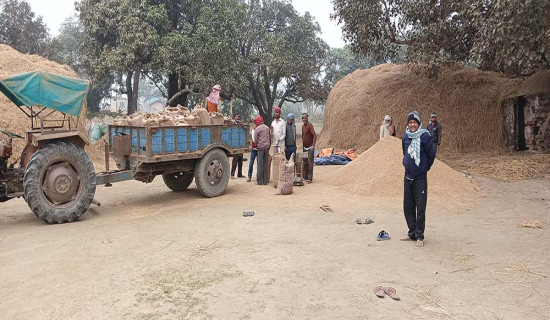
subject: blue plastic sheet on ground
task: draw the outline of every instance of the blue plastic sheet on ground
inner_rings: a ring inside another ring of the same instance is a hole
[[[325,157],[315,158],[314,161],[316,165],[345,165],[352,161],[345,156],[343,155],[333,155],[329,157]]]

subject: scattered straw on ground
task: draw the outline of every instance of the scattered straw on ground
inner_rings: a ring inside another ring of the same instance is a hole
[[[455,169],[501,181],[512,182],[531,178],[547,176],[550,172],[550,155],[546,154],[535,153],[528,151],[523,152],[486,152],[462,154],[458,153],[444,153],[439,157]]]
[[[518,225],[522,228],[543,229],[547,228],[546,227],[544,223],[537,221],[536,221],[527,220],[522,222]]]
[[[401,140],[393,137],[386,137],[360,155],[357,159],[345,166],[335,171],[327,180],[329,184],[343,188],[347,192],[359,195],[377,197],[390,197],[395,198],[403,196],[404,170],[402,163],[403,156]],[[447,199],[465,197],[477,193],[475,182],[436,159],[428,175],[429,198],[434,197],[441,197]]]
[[[502,98],[515,91],[522,80],[507,78],[497,73],[484,72],[469,68],[461,67],[443,69],[436,79],[412,72],[408,67],[390,64],[384,64],[369,69],[358,70],[340,80],[329,95],[326,103],[323,130],[317,144],[321,147],[335,147],[339,149],[345,149],[355,145],[362,150],[366,150],[376,143],[379,137],[379,128],[385,114],[393,116],[398,135],[403,135],[407,115],[413,108],[420,112],[426,125],[432,112],[436,112],[443,127],[443,138],[442,149],[452,151],[467,151],[497,149],[503,149],[503,114],[501,104]]]

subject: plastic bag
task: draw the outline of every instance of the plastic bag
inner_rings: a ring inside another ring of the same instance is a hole
[[[100,122],[95,122],[97,123],[92,123],[91,128],[89,133],[89,137],[90,143],[94,144],[98,142],[108,131],[108,125],[104,123]]]

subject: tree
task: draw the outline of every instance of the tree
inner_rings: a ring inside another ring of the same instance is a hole
[[[50,43],[50,37],[46,26],[43,21],[41,16],[36,16],[27,2],[23,0],[0,0],[0,42],[10,46],[23,53],[32,54],[42,54],[46,52]]]
[[[88,74],[87,70],[83,64],[80,56],[79,49],[82,43],[84,35],[84,29],[77,16],[73,16],[66,19],[61,25],[59,35],[53,38],[49,47],[48,54],[49,58],[62,64],[68,65],[82,78],[90,80],[90,89],[87,96],[87,104],[88,110],[97,112],[100,111],[102,101],[109,95],[110,87],[114,79],[113,74],[93,75]]]
[[[151,4],[144,0],[84,0],[76,6],[80,14],[80,18],[85,30],[84,39],[80,51],[82,61],[92,76],[103,77],[108,74],[117,73],[124,76],[124,92],[128,98],[128,114],[134,113],[137,109],[139,81],[142,75],[148,73],[160,40],[160,35],[164,32],[166,17],[163,5],[157,4]]]
[[[350,47],[347,45],[342,48],[331,48],[329,54],[328,62],[325,71],[325,75],[324,79],[327,85],[331,87],[339,80],[345,76],[352,73],[358,69],[366,69],[384,62],[382,61],[375,61],[369,57],[359,57],[351,51]]]
[[[238,36],[244,20],[245,5],[237,0],[177,0],[173,1],[164,1],[166,13],[170,22],[170,28],[167,33],[162,36],[159,53],[156,57],[155,68],[164,72],[168,78],[168,94],[170,98],[178,94],[172,101],[172,105],[180,104],[185,105],[187,101],[187,95],[191,93],[199,93],[208,94],[214,84],[220,83],[224,91],[228,91],[237,86],[241,75],[241,71],[238,66]],[[224,92],[223,96],[228,98],[232,95]]]
[[[245,69],[243,74],[244,82],[235,92],[238,97],[255,106],[267,125],[271,123],[274,104],[281,105],[285,102],[299,102],[307,99],[316,100],[326,98],[328,90],[321,81],[322,67],[327,55],[328,47],[318,36],[320,30],[319,26],[307,12],[303,17],[297,13],[291,4],[282,1],[272,0],[250,0],[247,9],[247,23],[239,43],[240,58]]]
[[[440,64],[455,62],[471,64],[485,70],[504,72],[511,75],[528,74],[542,68],[548,68],[548,53],[550,33],[550,0],[503,0],[499,1],[487,0],[438,1],[426,0],[333,0],[335,12],[333,18],[342,24],[344,36],[354,52],[373,55],[376,59],[395,59],[401,47],[406,46],[406,60],[410,62],[418,62]]]

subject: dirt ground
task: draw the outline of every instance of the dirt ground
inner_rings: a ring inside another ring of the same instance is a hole
[[[473,176],[483,190],[477,197],[470,199],[429,199],[425,247],[417,248],[413,242],[398,241],[407,231],[399,199],[377,199],[348,195],[322,182],[336,167],[316,167],[313,184],[295,188],[293,196],[275,196],[273,186],[258,186],[243,179],[232,180],[224,196],[211,199],[202,198],[194,185],[182,193],[171,192],[158,177],[151,185],[133,181],[115,184],[112,188],[98,187],[96,197],[103,205],[91,208],[78,222],[61,225],[47,225],[33,215],[23,200],[19,199],[0,204],[0,314],[3,319],[347,319],[550,319],[550,235],[547,229],[520,228],[524,220],[543,222],[547,228],[550,221],[550,179],[534,179],[511,183],[499,182]],[[375,297],[373,288],[379,285],[395,287],[401,301]],[[376,236],[382,228],[391,234],[392,240],[376,242]],[[375,222],[369,225],[355,225],[355,218],[373,218]],[[255,210],[255,217],[242,217],[244,210]],[[327,213],[319,209],[320,204],[329,205],[332,211]]]

